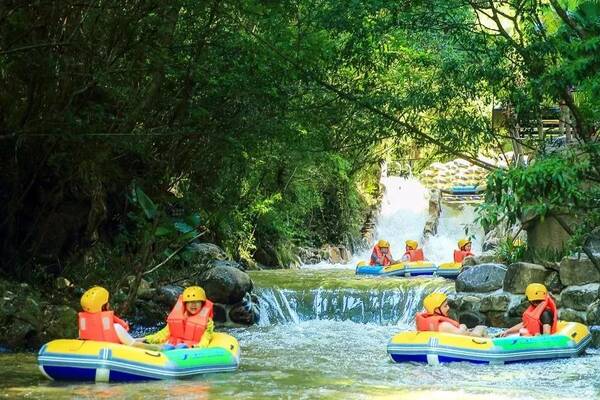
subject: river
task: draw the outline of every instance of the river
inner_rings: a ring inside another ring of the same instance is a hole
[[[386,343],[395,332],[414,328],[414,313],[420,309],[422,297],[434,290],[453,292],[454,282],[440,278],[387,278],[355,277],[352,265],[319,264],[296,270],[258,271],[251,273],[260,302],[261,320],[255,327],[228,329],[240,342],[242,353],[240,370],[232,373],[211,374],[184,381],[163,381],[128,384],[80,384],[49,382],[37,369],[35,353],[0,353],[0,398],[60,399],[125,398],[134,399],[439,399],[562,399],[600,398],[600,351],[588,350],[588,355],[578,358],[543,362],[488,366],[463,363],[436,366],[392,363],[386,353]],[[402,187],[388,189],[376,233],[388,239],[396,249],[401,249],[403,238],[419,238],[425,219],[422,215],[424,196],[414,181],[396,180]],[[460,230],[474,216],[470,207],[443,209],[438,235],[425,242],[424,249],[435,261],[450,253]],[[406,199],[406,190],[419,194],[409,207],[398,207],[398,199],[390,201],[391,195]],[[474,239],[476,250],[480,249],[481,236]],[[366,252],[358,255],[355,260],[369,256]]]

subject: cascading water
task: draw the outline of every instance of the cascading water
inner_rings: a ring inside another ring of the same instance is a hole
[[[474,252],[480,252],[483,233],[481,228],[475,224],[475,207],[471,205],[450,205],[442,203],[442,210],[439,221],[437,234],[430,237],[424,237],[424,228],[428,217],[428,211],[430,192],[415,177],[405,178],[390,176],[381,179],[385,189],[385,195],[382,201],[380,216],[375,229],[375,240],[384,239],[390,242],[393,256],[398,260],[404,252],[405,241],[410,239],[419,241],[428,260],[438,263],[452,261],[453,250],[457,247],[457,240],[466,236],[465,228],[468,228],[468,233],[474,242],[472,248]],[[367,260],[370,256],[371,248],[360,254],[360,259]]]
[[[310,271],[310,278],[302,281],[302,275],[294,271],[274,271],[253,273],[252,277],[258,289],[261,319],[259,325],[266,325],[316,320],[348,321],[406,328],[413,322],[415,312],[421,308],[421,301],[423,297],[434,290],[448,292],[454,289],[451,282],[440,278],[394,279],[373,279],[354,276],[354,271],[344,270],[332,270]],[[299,278],[303,287],[292,281]]]
[[[309,266],[300,271],[283,271],[259,272],[252,275],[260,301],[261,316],[260,325],[267,325],[277,323],[298,323],[302,321],[319,320],[353,321],[359,323],[370,323],[407,328],[413,323],[415,313],[420,310],[422,298],[433,291],[453,292],[453,283],[443,279],[388,279],[386,287],[381,287],[380,280],[367,277],[356,277],[353,272],[356,262],[369,258],[372,249],[368,248],[354,258],[351,263],[334,265],[326,263]],[[397,259],[403,253],[405,239],[415,239],[422,243],[425,253],[430,260],[437,262],[450,261],[458,239],[465,236],[465,227],[468,226],[470,235],[474,235],[473,244],[474,252],[480,248],[481,230],[473,226],[474,216],[474,206],[443,206],[436,235],[423,240],[423,230],[427,219],[430,193],[416,178],[391,177],[382,178],[385,191],[375,232],[375,238],[388,240]],[[290,282],[301,281],[303,283],[290,288]],[[277,279],[278,275],[286,277]]]

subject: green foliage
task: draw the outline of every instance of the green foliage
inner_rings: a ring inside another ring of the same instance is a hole
[[[579,222],[576,226],[569,226],[565,223],[563,227],[572,237],[572,247],[580,247],[583,243],[585,236],[600,224],[600,190],[598,165],[596,161],[600,155],[600,147],[596,145],[576,147],[536,159],[529,166],[516,166],[506,170],[499,170],[489,176],[487,184],[486,201],[479,208],[479,220],[484,227],[494,227],[501,221],[505,220],[510,224],[539,218],[544,219],[551,215],[559,219],[562,214],[575,216]]]
[[[486,7],[498,6],[519,11],[518,28],[505,34],[481,29],[474,8],[483,3],[459,0],[423,2],[329,1],[266,2],[257,0],[205,2],[178,0],[45,2],[3,2],[0,8],[0,155],[7,165],[0,172],[0,245],[3,251],[2,270],[25,277],[33,266],[44,266],[58,274],[72,262],[77,265],[94,246],[118,249],[105,252],[109,258],[121,253],[120,263],[132,269],[142,248],[149,249],[148,259],[156,260],[172,245],[199,233],[199,215],[208,239],[222,245],[230,255],[276,265],[294,263],[296,246],[351,242],[378,195],[378,164],[383,158],[476,158],[482,151],[506,147],[506,139],[489,121],[491,103],[513,104],[518,120],[534,119],[543,105],[569,100],[581,138],[590,139],[598,123],[598,17],[589,1],[569,2],[568,14],[576,25],[565,22],[546,2],[484,2]],[[568,160],[540,160],[540,171],[511,170],[491,183],[495,203],[490,201],[484,223],[493,224],[503,213],[512,220],[529,211],[543,217],[558,207],[589,206],[593,195],[581,185],[568,182],[591,172],[575,155],[580,166],[568,171]],[[168,216],[167,210],[173,203],[195,218]],[[595,154],[586,150],[588,165],[598,163]],[[145,189],[129,195],[131,181]],[[578,88],[574,96],[566,92],[567,85]]]
[[[512,238],[506,238],[500,242],[498,247],[495,251],[497,256],[499,260],[507,265],[520,261],[523,261],[527,250],[526,244],[521,242],[512,240]]]

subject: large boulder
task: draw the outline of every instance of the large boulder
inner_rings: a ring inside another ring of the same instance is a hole
[[[528,284],[533,283],[545,283],[550,272],[543,266],[535,264],[523,262],[518,262],[513,264],[509,265],[508,269],[504,278],[503,287],[504,290],[512,293],[520,294],[524,293]]]
[[[461,292],[489,292],[494,291],[502,287],[505,276],[507,270],[505,265],[500,264],[480,264],[467,269],[460,273],[456,280],[456,291]]]
[[[467,327],[472,328],[478,325],[484,325],[486,322],[486,316],[481,313],[473,311],[466,311],[459,314],[459,322],[466,325]]]
[[[579,311],[568,308],[560,308],[558,311],[558,316],[560,320],[567,321],[575,322],[586,323],[586,313],[582,311]]]
[[[298,255],[300,259],[303,264],[317,264],[321,262],[325,258],[327,258],[327,254],[324,250],[316,248],[308,247],[298,247]]]
[[[545,282],[544,280],[544,284],[548,290],[549,291],[554,294],[559,293],[564,289],[564,287],[560,280],[559,273],[553,270],[551,270],[547,276]]]
[[[229,311],[229,321],[239,324],[250,325],[258,321],[259,317],[259,312],[257,306],[253,303],[251,295],[248,292],[242,301],[231,306],[231,308]]]
[[[558,251],[562,251],[566,246],[570,236],[557,221],[554,217],[551,216],[543,219],[539,218],[531,218],[523,222],[523,226],[527,233],[527,243],[529,248],[535,251],[546,251],[551,250]],[[569,225],[575,225],[576,223],[571,217],[563,215],[561,218],[565,219]]]
[[[584,244],[584,248],[600,258],[600,227],[597,227],[588,235],[586,239]]]
[[[172,307],[177,301],[179,297],[182,293],[184,289],[180,286],[172,285],[166,285],[158,288],[156,293],[157,293],[155,300],[164,306],[168,307]]]
[[[486,296],[481,299],[480,312],[491,312],[489,311],[499,312],[497,311],[503,312],[507,311],[511,301],[511,297],[510,294],[503,292],[498,292]]]
[[[199,283],[206,291],[207,297],[214,302],[225,304],[234,304],[240,302],[247,293],[251,292],[253,285],[249,275],[238,269],[230,266],[220,265],[212,268],[200,275]]]
[[[459,308],[460,313],[461,312],[478,312],[480,307],[481,301],[480,297],[468,295],[466,296],[462,296]]]
[[[241,270],[244,271],[245,269],[242,264],[239,263],[235,261],[227,260],[214,260],[210,262],[209,267],[221,267],[223,266],[236,268]]]
[[[590,328],[590,332],[592,336],[592,341],[590,345],[590,347],[595,348],[600,348],[600,326],[591,326]]]
[[[192,262],[197,265],[201,267],[205,267],[209,264],[214,260],[226,260],[227,256],[225,252],[218,246],[214,244],[210,243],[193,243],[189,247],[193,254],[192,258]]]
[[[590,284],[579,286],[570,286],[561,292],[561,299],[560,306],[580,311],[587,311],[588,307],[597,299],[598,291],[600,284],[594,283],[596,284]]]
[[[463,261],[463,266],[467,267],[482,264],[491,264],[496,263],[500,260],[495,251],[491,250],[472,256],[466,257]]]
[[[589,325],[600,325],[600,300],[597,300],[588,306],[586,313],[586,323]]]
[[[350,258],[350,253],[345,246],[341,245],[340,246],[330,245],[326,245],[321,248],[321,252],[325,255],[325,257],[330,263],[335,264],[344,264],[349,262]]]
[[[585,254],[566,256],[560,261],[560,279],[563,285],[567,286],[576,285],[584,285],[586,284],[600,281],[600,274],[591,261]]]

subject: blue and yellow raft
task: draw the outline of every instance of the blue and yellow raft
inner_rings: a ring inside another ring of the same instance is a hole
[[[417,261],[415,262],[407,262],[395,264],[386,267],[380,266],[361,265],[357,265],[356,270],[357,275],[395,276],[403,276],[407,277],[412,276],[430,275],[451,278],[456,278],[462,270],[462,264],[458,263],[450,262],[437,265],[431,262],[425,261]]]
[[[421,362],[433,365],[441,363],[465,361],[474,363],[491,364],[500,364],[573,357],[582,354],[591,341],[591,336],[587,327],[581,323],[559,321],[558,332],[552,335],[543,335],[528,337],[517,336],[501,338],[480,338],[437,332],[418,332],[412,331],[402,332],[391,338],[386,350],[394,362]]]
[[[172,350],[166,352],[150,350],[113,343],[72,339],[60,339],[49,342],[40,349],[38,356],[39,367],[43,374],[50,379],[55,380],[114,382],[145,380],[178,379],[191,377],[201,374],[236,370],[239,366],[240,352],[238,341],[231,336],[223,333],[214,333],[213,338],[207,348],[199,348]]]

